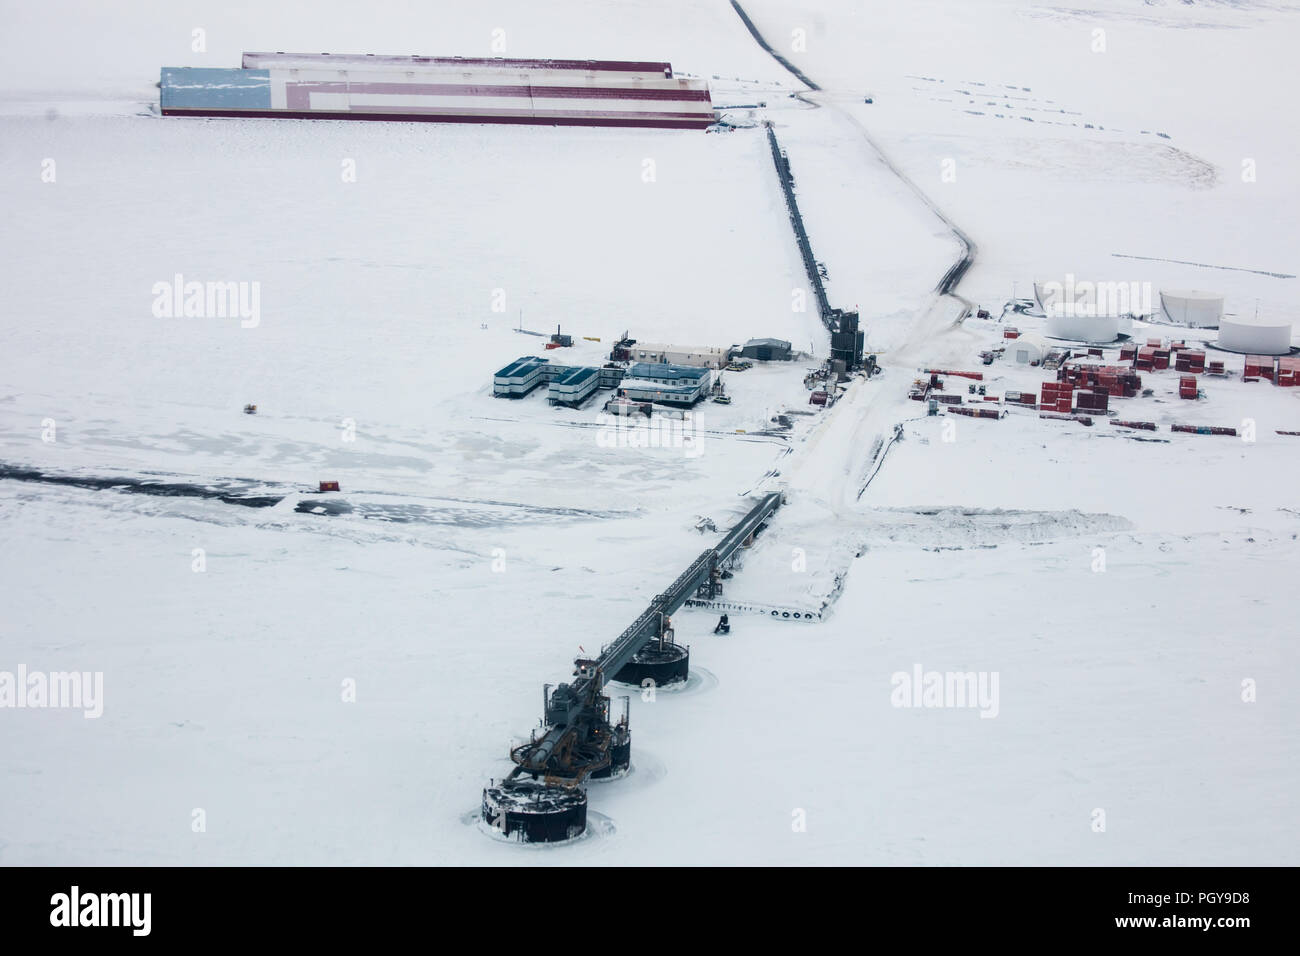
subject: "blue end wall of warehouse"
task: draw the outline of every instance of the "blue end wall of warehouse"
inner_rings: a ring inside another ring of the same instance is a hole
[[[271,108],[271,83],[269,70],[255,70],[208,68],[183,68],[165,67],[161,69],[160,92],[160,104],[163,109],[255,109],[266,110]]]

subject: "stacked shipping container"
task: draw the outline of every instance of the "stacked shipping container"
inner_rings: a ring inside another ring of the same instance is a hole
[[[1104,390],[1080,390],[1075,392],[1076,407],[1079,412],[1106,412],[1108,408],[1109,392]]]
[[[1174,432],[1205,435],[1237,436],[1237,430],[1232,427],[1222,427],[1200,426],[1180,424],[1173,424],[1170,429]]]
[[[987,419],[1000,419],[1001,413],[999,409],[983,407],[951,407],[947,409],[948,413]]]
[[[1118,366],[1068,364],[1062,367],[1058,374],[1061,379],[1078,385],[1106,391],[1111,397],[1136,397],[1141,387],[1141,377],[1131,369]]]
[[[1295,356],[1288,356],[1279,359],[1278,368],[1278,375],[1275,384],[1282,387],[1295,387],[1300,386],[1300,359]]]
[[[1040,410],[1067,414],[1072,411],[1072,399],[1074,387],[1073,383],[1067,382],[1044,382],[1041,391],[1042,398],[1040,404]]]
[[[1263,355],[1246,355],[1244,364],[1243,379],[1254,379],[1265,378],[1271,381],[1273,377],[1274,365],[1274,357]]]
[[[1137,348],[1134,364],[1138,369],[1151,371],[1156,370],[1165,370],[1169,368],[1171,363],[1172,349],[1149,344]],[[1125,358],[1122,351],[1121,359]]]

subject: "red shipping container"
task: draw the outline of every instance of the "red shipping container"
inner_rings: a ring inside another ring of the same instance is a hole
[[[340,491],[340,485],[338,481],[319,481],[319,492],[336,492]]]

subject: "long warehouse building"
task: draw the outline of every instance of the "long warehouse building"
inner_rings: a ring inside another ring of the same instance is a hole
[[[703,129],[716,121],[706,81],[674,77],[670,63],[633,61],[486,59],[325,54],[244,53],[242,69],[162,67],[159,100],[163,115],[528,124]]]

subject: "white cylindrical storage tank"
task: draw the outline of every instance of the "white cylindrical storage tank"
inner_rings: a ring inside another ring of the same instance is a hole
[[[1292,329],[1291,323],[1274,320],[1249,318],[1234,316],[1225,316],[1220,320],[1218,344],[1220,348],[1240,353],[1264,355],[1281,355],[1289,353],[1291,345]]]
[[[1077,287],[1073,281],[1066,283],[1054,280],[1035,280],[1033,286],[1035,302],[1043,313],[1048,316],[1059,313],[1095,311],[1094,305],[1095,297],[1090,286]]]
[[[1166,318],[1173,323],[1193,328],[1218,328],[1223,313],[1224,297],[1221,293],[1204,292],[1195,290],[1166,290],[1162,289],[1160,293],[1162,310]]]
[[[1090,343],[1103,343],[1112,342],[1117,338],[1120,331],[1121,321],[1120,317],[1111,315],[1063,314],[1049,314],[1046,323],[1046,333],[1048,337]]]

